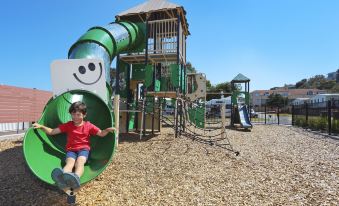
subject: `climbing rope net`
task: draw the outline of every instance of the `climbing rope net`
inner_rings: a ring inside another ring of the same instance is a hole
[[[225,107],[221,106],[214,108],[214,112],[209,112],[207,116],[204,111],[200,111],[194,108],[199,107],[199,103],[195,102],[185,99],[181,98],[177,98],[174,108],[173,114],[168,114],[168,112],[160,109],[163,103],[159,101],[157,105],[158,109],[154,109],[156,106],[155,102],[142,100],[136,104],[128,103],[127,101],[119,100],[125,104],[134,111],[143,112],[143,114],[160,116],[160,118],[162,125],[173,129],[177,137],[185,137],[189,138],[194,141],[211,146],[221,148],[231,152],[238,156],[240,153],[234,149],[229,139],[227,131],[227,127],[229,124],[229,120],[225,118]],[[203,126],[198,123],[195,116],[205,117],[204,118]],[[192,111],[190,114],[191,109],[195,110],[192,118]]]

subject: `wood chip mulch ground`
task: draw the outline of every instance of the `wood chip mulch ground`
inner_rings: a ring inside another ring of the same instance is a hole
[[[227,129],[227,136],[235,149],[241,152],[239,157],[228,151],[200,143],[184,137],[175,139],[171,128],[163,129],[162,134],[143,141],[138,141],[138,136],[127,137],[120,144],[113,161],[100,176],[83,187],[77,195],[77,205],[339,205],[339,140],[335,140],[296,128],[281,126],[255,125],[251,132],[246,132]],[[14,140],[8,140],[0,141],[0,205],[66,205],[66,196],[52,187],[46,185],[31,175],[24,162],[22,150],[22,138]]]

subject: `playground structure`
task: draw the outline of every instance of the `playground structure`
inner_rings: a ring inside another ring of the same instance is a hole
[[[117,128],[116,134],[109,134],[104,138],[93,137],[91,141],[92,150],[83,175],[80,180],[82,184],[91,181],[103,172],[112,159],[119,137],[124,138],[119,133],[139,132],[141,139],[149,130],[153,135],[156,129],[160,133],[162,124],[167,124],[172,126],[175,132],[175,137],[182,135],[189,137],[200,142],[221,147],[238,154],[227,139],[225,115],[225,105],[220,106],[221,120],[210,122],[206,119],[206,79],[203,74],[190,72],[186,64],[186,41],[189,31],[184,8],[166,1],[151,0],[116,16],[116,21],[105,26],[97,26],[90,29],[75,42],[70,48],[68,54],[70,69],[74,69],[73,76],[83,85],[75,86],[66,81],[62,83],[62,90],[54,91],[54,96],[47,104],[38,122],[52,128],[70,120],[69,107],[73,102],[81,100],[87,104],[89,109],[87,119],[99,127],[104,128],[113,126]],[[64,147],[66,143],[66,135],[62,134],[55,137],[51,137],[42,132],[31,128],[26,133],[24,138],[23,147],[26,163],[35,176],[47,184],[54,185],[50,175],[53,169],[62,166],[65,155]],[[246,104],[248,106],[249,96],[249,79],[246,83],[246,91],[242,93],[235,92],[232,96],[232,105],[237,106],[241,125],[245,128],[253,127],[248,119],[247,107],[239,104],[237,97],[241,94],[245,94]],[[90,83],[81,81],[76,74],[87,74],[94,71],[86,61],[91,59],[98,60],[102,72],[97,80]],[[175,108],[173,120],[163,114],[162,109],[166,98],[171,98]],[[113,85],[110,85],[110,65],[116,56],[116,69]],[[100,78],[104,78],[105,82],[104,89],[98,89],[97,83]],[[234,112],[232,108],[231,125],[236,124]],[[72,190],[66,192],[70,197],[76,198]],[[87,68],[80,66],[86,62]],[[77,58],[86,60],[77,62]],[[236,80],[231,83],[242,83]]]
[[[232,91],[233,91],[231,100],[232,100],[231,126],[235,126],[238,124],[241,128],[248,129],[252,128],[253,126],[250,120],[249,101],[250,103],[249,86],[250,79],[243,75],[239,73],[231,82]],[[239,91],[235,88],[237,88],[236,84],[238,84],[242,89],[241,84],[244,83],[244,87],[245,87],[244,91]]]

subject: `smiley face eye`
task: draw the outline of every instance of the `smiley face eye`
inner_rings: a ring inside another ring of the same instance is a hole
[[[95,64],[94,63],[90,63],[89,62],[88,67],[90,71],[94,71],[95,69]]]
[[[84,66],[80,66],[78,69],[81,74],[85,74],[86,72],[86,68]]]

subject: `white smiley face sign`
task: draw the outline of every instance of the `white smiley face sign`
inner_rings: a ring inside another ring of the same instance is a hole
[[[53,94],[55,97],[67,91],[79,89],[89,91],[95,93],[100,97],[107,103],[108,102],[106,88],[105,71],[104,66],[102,60],[96,59],[67,59],[63,60],[56,60],[51,63],[51,74]]]

